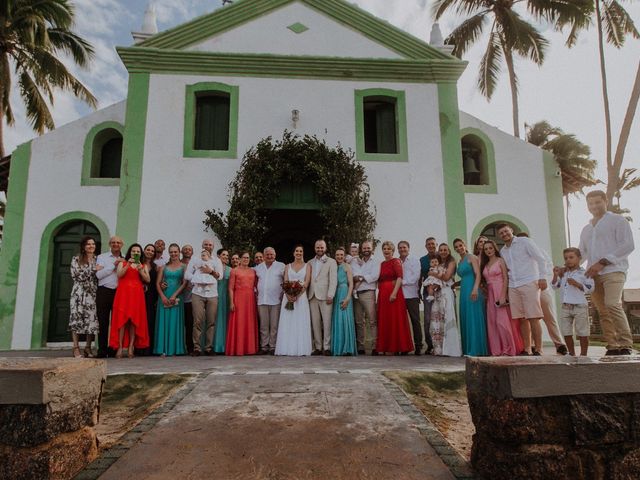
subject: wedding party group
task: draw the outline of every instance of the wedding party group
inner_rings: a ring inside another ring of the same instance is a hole
[[[270,246],[252,256],[248,250],[232,254],[224,248],[214,251],[213,239],[205,239],[198,255],[190,245],[170,244],[166,253],[163,239],[143,247],[135,242],[122,257],[123,241],[116,235],[109,240],[109,251],[96,256],[96,239],[84,237],[70,268],[73,282],[69,328],[73,336],[73,357],[91,357],[93,336],[98,335],[97,357],[147,355],[268,355],[305,356],[309,355],[344,356],[393,354],[398,355],[491,356],[542,355],[542,320],[558,353],[575,355],[574,335],[579,339],[580,355],[587,355],[590,330],[587,294],[596,306],[609,355],[631,355],[633,339],[621,302],[629,255],[634,249],[632,233],[626,218],[608,211],[605,193],[597,190],[587,195],[587,206],[593,217],[582,231],[579,246],[564,249],[564,265],[554,267],[548,254],[524,233],[516,235],[510,223],[495,227],[503,246],[483,236],[476,239],[470,252],[464,240],[457,238],[451,243],[459,258],[455,259],[448,244],[429,237],[425,240],[426,256],[412,256],[409,241],[382,241],[380,258],[374,254],[374,242],[353,243],[329,253],[324,239],[315,241],[313,258],[306,263],[302,244],[293,249],[293,261],[287,265],[276,260],[276,251]],[[559,290],[561,303],[559,319],[555,316],[551,290]],[[86,335],[86,347],[81,351],[78,336]]]

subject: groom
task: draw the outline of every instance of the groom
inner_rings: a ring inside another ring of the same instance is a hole
[[[312,326],[314,350],[311,355],[319,355],[323,353],[328,357],[331,353],[331,329],[332,305],[337,285],[337,264],[335,260],[326,256],[326,244],[324,240],[318,240],[315,244],[315,258],[311,261],[312,271],[312,277],[308,290],[308,294]]]

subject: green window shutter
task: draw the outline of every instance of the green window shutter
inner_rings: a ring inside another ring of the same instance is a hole
[[[229,150],[230,99],[229,94],[212,94],[208,93],[197,95],[196,102],[195,134],[194,145],[194,150]]]
[[[113,138],[104,143],[101,150],[99,169],[99,178],[120,178],[123,140],[121,136]]]

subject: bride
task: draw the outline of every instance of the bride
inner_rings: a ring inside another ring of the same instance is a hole
[[[297,245],[294,250],[294,262],[285,267],[284,281],[298,281],[304,285],[302,292],[295,297],[285,294],[282,301],[275,351],[275,355],[300,356],[311,355],[312,349],[310,311],[306,290],[311,279],[311,266],[305,263],[303,257],[304,252],[302,245]],[[289,301],[294,302],[294,310],[284,308]]]

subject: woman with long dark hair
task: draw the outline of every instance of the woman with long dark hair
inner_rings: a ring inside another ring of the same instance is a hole
[[[430,330],[434,345],[434,354],[448,356],[462,356],[462,351],[459,330],[457,323],[455,309],[455,300],[452,287],[456,270],[456,262],[452,255],[449,246],[445,243],[439,244],[438,253],[441,263],[444,268],[444,272],[430,272],[429,275],[437,278],[444,283],[440,290],[433,303]]]
[[[149,283],[150,279],[148,267],[142,263],[142,246],[136,243],[129,247],[124,260],[118,263],[117,274],[119,280],[114,301],[112,314],[109,347],[117,350],[116,358],[123,358],[123,348],[126,346],[129,359],[134,357],[134,348],[143,349],[149,346],[147,319],[143,282]]]
[[[98,282],[95,274],[96,260],[96,242],[92,237],[86,236],[80,241],[80,252],[78,256],[74,256],[71,263],[71,275],[73,282],[70,299],[70,308],[69,329],[72,333],[73,347],[73,357],[78,358],[82,357],[79,346],[79,334],[86,334],[86,345],[84,351],[84,357],[93,357],[91,346],[94,335],[98,333],[98,325],[96,303],[96,297]]]
[[[157,268],[154,261],[156,256],[156,247],[152,244],[148,244],[144,247],[142,263],[148,267],[150,281],[144,285],[145,295],[145,304],[147,316],[148,333],[150,343],[149,347],[139,352],[142,355],[151,355],[153,351],[153,344],[155,336],[156,318],[156,307],[158,296],[156,288]]]

